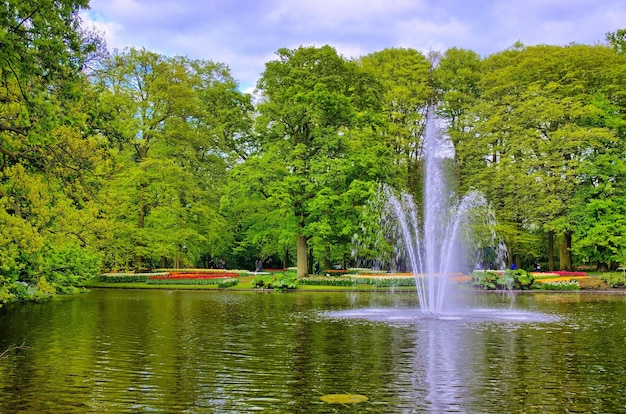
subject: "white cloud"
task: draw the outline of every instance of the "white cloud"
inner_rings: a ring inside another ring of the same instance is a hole
[[[347,58],[360,56],[391,47],[411,47],[426,53],[431,50],[443,51],[451,47],[471,49],[482,55],[506,49],[519,40],[528,45],[540,43],[553,44],[583,43],[592,44],[604,39],[604,34],[626,26],[626,4],[621,0],[484,0],[477,2],[458,0],[300,0],[213,0],[205,2],[194,0],[91,0],[92,11],[83,14],[83,18],[105,32],[108,48],[141,47],[160,53],[217,61],[227,64],[243,89],[253,87],[267,62],[275,58],[274,52],[281,47],[295,48],[301,45],[330,45]]]

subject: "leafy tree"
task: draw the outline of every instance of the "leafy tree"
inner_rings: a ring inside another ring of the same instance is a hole
[[[420,198],[423,177],[422,173],[423,145],[422,135],[424,130],[427,107],[433,101],[434,91],[431,73],[433,64],[421,53],[413,49],[399,49],[391,48],[370,54],[359,59],[362,66],[381,82],[384,89],[383,102],[383,110],[387,120],[386,133],[394,155],[393,162],[404,170],[404,178],[403,189]]]
[[[467,141],[463,139],[465,132],[475,124],[474,114],[471,109],[475,106],[480,96],[479,89],[479,83],[482,76],[481,59],[474,51],[452,48],[444,53],[433,71],[433,80],[439,101],[437,112],[438,117],[447,123],[447,132],[454,147],[458,149],[454,159],[456,172],[459,180],[459,192],[468,192],[471,186],[464,178],[478,173],[483,167],[483,162],[471,163],[475,158],[466,154],[474,150],[471,146],[463,147]]]
[[[107,199],[111,201],[109,212],[119,224],[110,257],[113,266],[133,262],[136,268],[142,268],[146,259],[164,266],[171,262],[175,267],[192,264],[204,254],[215,254],[226,249],[221,237],[225,222],[218,212],[220,194],[233,151],[239,146],[237,140],[247,127],[251,107],[249,97],[237,91],[237,85],[224,65],[211,62],[190,60],[183,57],[168,58],[145,50],[130,49],[115,55],[97,74],[97,79],[112,117],[105,129],[107,134],[119,144],[117,155],[117,171],[107,191]],[[133,258],[123,255],[129,251],[133,252]]]
[[[526,235],[545,229],[551,241],[551,234],[559,235],[560,268],[571,268],[571,244],[574,225],[570,214],[574,197],[582,176],[582,166],[589,161],[591,155],[616,146],[615,131],[605,125],[592,125],[587,120],[599,116],[598,107],[590,103],[591,97],[597,93],[610,99],[616,94],[605,80],[614,74],[615,54],[605,47],[573,45],[568,47],[540,46],[510,50],[490,56],[483,63],[483,74],[480,84],[480,100],[472,109],[476,124],[464,134],[456,147],[457,154],[484,168],[471,168],[478,174],[464,177],[468,182],[485,191],[496,205],[509,247],[521,252],[530,241],[525,239]],[[553,256],[549,250],[548,259]]]
[[[88,262],[74,261],[73,276],[85,277],[92,271],[97,260],[87,248],[93,248],[94,233],[82,226],[95,220],[92,196],[99,184],[97,174],[102,153],[102,143],[91,129],[92,102],[89,95],[91,91],[82,70],[93,52],[102,44],[100,40],[82,30],[79,25],[78,12],[88,4],[84,1],[37,1],[25,2],[9,1],[4,3],[0,18],[0,136],[0,269],[4,283],[11,284],[18,280],[29,283],[47,283],[46,278],[56,284],[64,283],[63,276],[54,277],[60,256],[91,257]]]
[[[621,54],[626,53],[626,29],[620,29],[614,32],[610,32],[606,34],[606,39],[609,44],[615,52]]]
[[[260,157],[270,161],[274,166],[271,175],[266,175],[263,190],[273,205],[279,205],[294,218],[298,277],[307,276],[309,265],[309,242],[316,232],[321,240],[330,241],[330,234],[327,230],[331,223],[323,224],[319,219],[336,206],[339,201],[334,197],[346,191],[352,182],[346,173],[340,173],[344,160],[350,152],[352,142],[359,139],[361,133],[370,134],[374,133],[371,128],[379,122],[376,118],[381,101],[379,84],[355,63],[346,61],[329,46],[319,47],[301,47],[295,50],[281,49],[277,51],[278,59],[267,63],[266,68],[258,84],[264,99],[258,106],[257,131],[260,135],[262,151]],[[275,181],[277,176],[283,179],[279,182]],[[264,161],[262,165],[268,165],[269,161]]]

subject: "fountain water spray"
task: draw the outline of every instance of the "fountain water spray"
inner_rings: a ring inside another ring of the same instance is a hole
[[[414,276],[421,310],[426,313],[441,313],[447,305],[447,292],[450,282],[450,275],[468,270],[468,266],[490,263],[490,267],[503,268],[506,249],[495,233],[495,217],[483,195],[476,191],[470,192],[459,200],[449,190],[444,178],[442,148],[431,109],[428,117],[424,137],[425,168],[424,197],[422,205],[422,221],[412,196],[405,194],[397,195],[390,187],[384,187],[381,193],[383,200],[382,220],[380,228],[389,244],[394,245],[396,255],[393,266],[403,265],[411,270]],[[493,257],[488,260],[485,256],[485,252],[491,252]]]

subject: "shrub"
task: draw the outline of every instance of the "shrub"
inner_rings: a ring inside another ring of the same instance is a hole
[[[145,282],[146,284],[155,285],[215,285],[221,282],[231,278],[173,278],[161,277],[159,278],[148,278]]]
[[[283,274],[285,273],[278,273],[274,275],[259,275],[255,276],[251,282],[251,286],[254,288],[269,289],[273,289],[279,291],[285,291],[291,289],[297,289],[298,283],[295,274],[291,273]]]
[[[600,279],[606,282],[607,285],[611,288],[623,287],[626,286],[626,278],[624,273],[618,273],[615,272],[611,273],[605,273],[600,276]]]
[[[111,283],[125,283],[146,282],[150,274],[103,274],[98,276],[98,281],[102,282]]]
[[[470,274],[470,276],[472,279],[471,286],[478,288],[482,290],[495,290],[497,285],[496,282],[499,278],[498,272],[494,271],[475,271]]]
[[[239,279],[233,278],[227,278],[229,279],[224,279],[219,281],[217,285],[219,289],[220,288],[226,288],[234,286],[238,284],[239,283]]]
[[[399,278],[385,277],[383,278],[361,278],[355,279],[355,284],[361,284],[372,285],[376,287],[394,287],[415,286],[415,278],[409,278],[405,277]]]
[[[298,282],[300,285],[319,286],[332,286],[351,287],[357,284],[356,280],[348,277],[306,277],[308,278],[299,279]]]
[[[470,274],[471,280],[471,285],[482,290],[510,289],[517,290],[527,290],[532,288],[534,281],[534,277],[529,273],[521,269],[515,270],[507,270],[503,272],[491,271],[475,271]]]
[[[527,290],[531,288],[534,282],[534,277],[529,273],[521,269],[515,270],[507,270],[505,273],[505,277],[512,278],[512,288],[518,290]]]

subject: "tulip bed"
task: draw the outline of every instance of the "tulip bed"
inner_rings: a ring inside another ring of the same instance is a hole
[[[164,272],[146,273],[123,273],[103,274],[98,277],[99,282],[114,283],[144,283],[150,285],[218,285],[218,287],[226,287],[233,286],[238,283],[241,273],[224,271],[187,271],[183,272],[169,271]]]
[[[220,284],[228,280],[235,280],[239,277],[239,273],[227,272],[209,272],[205,273],[199,272],[173,272],[166,275],[161,275],[149,276],[145,282],[146,284],[155,285],[207,285]]]

